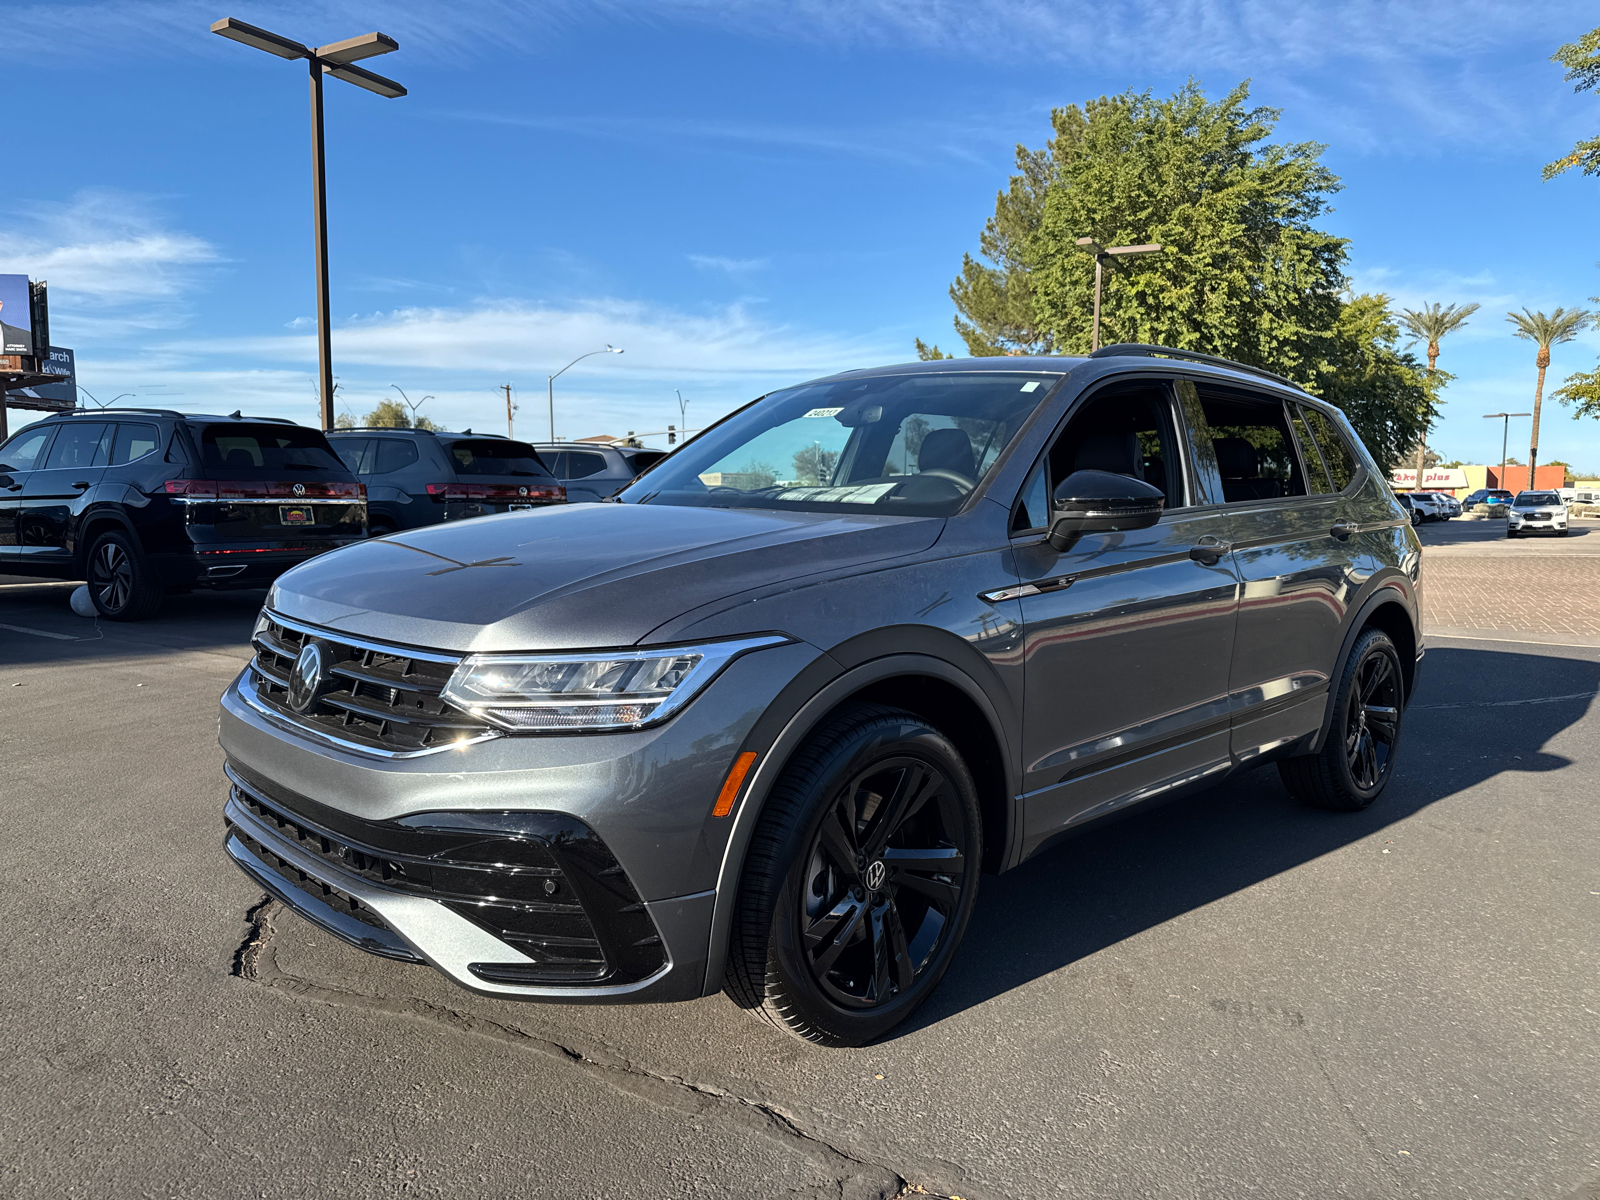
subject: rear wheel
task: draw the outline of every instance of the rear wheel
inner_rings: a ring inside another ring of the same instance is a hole
[[[981,824],[975,786],[957,750],[940,732],[909,712],[866,705],[831,719],[801,751],[772,791],[751,845],[729,949],[725,989],[734,1001],[800,1039],[835,1046],[863,1045],[905,1020],[932,992],[950,964],[975,902],[981,857]]]
[[[111,531],[99,535],[92,544],[87,555],[87,568],[89,594],[98,612],[107,619],[126,621],[147,619],[157,613],[166,591],[153,577],[140,549],[125,532]]]
[[[1360,811],[1376,801],[1391,777],[1401,735],[1405,698],[1400,658],[1391,639],[1379,629],[1367,629],[1357,638],[1344,667],[1336,692],[1333,722],[1320,752],[1279,761],[1280,776],[1287,789],[1303,802],[1316,807],[1339,811]]]

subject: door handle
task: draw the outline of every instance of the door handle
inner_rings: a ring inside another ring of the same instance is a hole
[[[1330,529],[1330,534],[1335,538],[1342,541],[1347,539],[1358,530],[1358,526],[1352,522],[1344,521],[1338,521]]]
[[[75,489],[87,489],[90,485],[90,481],[79,481],[71,484],[70,486]]]
[[[1214,565],[1232,550],[1232,543],[1206,534],[1189,552],[1189,558],[1203,565]]]

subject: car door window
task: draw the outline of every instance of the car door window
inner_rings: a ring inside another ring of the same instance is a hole
[[[329,440],[338,456],[355,474],[371,474],[373,469],[374,447],[374,439],[338,438]]]
[[[1301,460],[1305,467],[1306,477],[1310,492],[1317,494],[1327,494],[1342,490],[1333,486],[1323,458],[1316,442],[1307,428],[1304,412],[1299,406],[1290,405],[1291,423],[1300,451]]]
[[[397,438],[378,438],[376,444],[375,465],[370,469],[377,474],[385,474],[401,469],[418,461],[418,451],[414,442]]]
[[[154,452],[159,444],[159,432],[156,426],[143,423],[118,423],[110,461],[112,465],[125,465]]]
[[[44,469],[87,468],[93,466],[109,427],[102,423],[74,422],[63,426],[60,433],[51,449]]]
[[[606,468],[606,461],[604,455],[588,452],[568,451],[564,456],[566,460],[566,473],[562,478],[575,479],[584,478],[603,472]]]
[[[1354,481],[1357,473],[1357,461],[1342,432],[1325,414],[1307,406],[1302,409],[1306,423],[1318,446],[1331,478],[1332,485],[1335,491],[1342,492]]]
[[[1198,387],[1203,413],[1220,474],[1224,502],[1230,504],[1279,499],[1307,495],[1305,480],[1286,420],[1284,402],[1276,398],[1260,397],[1202,384]]]
[[[0,448],[0,471],[17,472],[30,471],[41,465],[41,458],[54,427],[48,427],[43,429],[22,431]]]
[[[1011,529],[1014,534],[1032,531],[1042,531],[1048,529],[1049,519],[1047,476],[1047,462],[1042,459],[1032,472],[1022,491],[1013,519]]]

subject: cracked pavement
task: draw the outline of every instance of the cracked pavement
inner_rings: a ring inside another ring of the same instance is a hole
[[[1004,877],[985,879],[969,937],[941,991],[897,1036],[866,1050],[824,1050],[786,1038],[717,997],[662,1007],[533,1006],[468,994],[426,968],[365,956],[266,900],[222,854],[215,697],[239,666],[259,594],[185,597],[149,626],[96,628],[68,613],[65,588],[0,587],[0,624],[90,640],[68,641],[0,630],[0,1014],[0,1194],[20,1196],[444,1196],[1021,1197],[1574,1197],[1600,1186],[1600,873],[1597,869],[1600,649],[1442,640],[1430,653],[1399,776],[1376,811],[1352,817],[1307,812],[1290,803],[1270,770],[1089,834]]]

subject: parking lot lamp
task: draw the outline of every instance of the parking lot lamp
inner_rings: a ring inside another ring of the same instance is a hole
[[[1513,417],[1522,417],[1529,416],[1533,414],[1524,412],[1525,413],[1509,413],[1485,414],[1485,419],[1504,419],[1503,430],[1502,460],[1500,473],[1498,482],[1503,490],[1505,479],[1509,420]],[[1533,485],[1530,477],[1530,491]]]
[[[398,49],[397,41],[377,31],[312,49],[290,39],[229,17],[211,25],[212,32],[287,60],[304,59],[309,63],[314,197],[314,229],[318,327],[319,374],[322,427],[327,430],[334,428],[334,387],[331,362],[331,333],[329,308],[323,120],[322,77],[325,73],[390,99],[408,94],[402,85],[352,64],[356,61]]]
[[[1160,251],[1163,247],[1158,243],[1112,247],[1102,247],[1091,237],[1081,237],[1075,240],[1077,245],[1094,256],[1095,268],[1092,337],[1091,352],[1100,348],[1100,322],[1103,266],[1112,256],[1126,256]]]
[[[549,412],[550,442],[555,442],[553,412],[553,381],[567,370],[583,359],[598,354],[610,353],[615,354],[623,354],[624,350],[608,344],[604,349],[589,352],[579,356],[558,371],[547,377]]]

